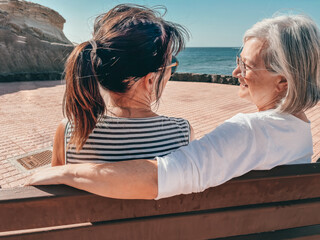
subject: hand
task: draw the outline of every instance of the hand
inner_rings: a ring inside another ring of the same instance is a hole
[[[32,185],[45,185],[62,184],[62,182],[61,180],[63,176],[63,167],[65,166],[60,166],[56,167],[50,167],[42,169],[37,171],[32,175],[30,177],[25,184],[25,186]]]

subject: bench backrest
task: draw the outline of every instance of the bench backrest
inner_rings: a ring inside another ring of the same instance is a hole
[[[274,236],[268,239],[280,239],[294,233],[294,239],[312,237],[307,239],[320,239],[320,220],[320,163],[298,165],[280,166],[268,171],[253,171],[243,176],[232,180],[220,186],[209,189],[201,193],[177,196],[157,201],[153,200],[122,200],[105,198],[91,194],[66,186],[49,186],[14,188],[0,190],[0,238],[7,239],[151,239],[203,239],[229,237],[226,239],[257,239],[253,236]]]

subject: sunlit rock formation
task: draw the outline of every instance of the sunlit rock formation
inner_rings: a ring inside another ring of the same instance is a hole
[[[66,58],[73,48],[73,44],[66,38],[63,32],[63,27],[65,20],[60,14],[53,10],[35,3],[25,1],[11,0],[0,0],[0,81],[42,80],[57,79],[61,78],[61,76]]]

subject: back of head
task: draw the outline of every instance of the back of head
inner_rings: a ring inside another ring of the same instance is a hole
[[[254,25],[251,29],[247,30],[244,36],[244,42],[251,38],[258,38],[266,41],[266,47],[262,53],[265,65],[268,70],[282,75],[287,80],[288,86],[286,94],[279,104],[278,109],[282,112],[293,113],[297,113],[312,107],[320,100],[320,32],[313,20],[306,16],[300,15],[284,15],[262,20]]]
[[[151,72],[156,72],[167,64],[171,54],[175,54],[181,50],[184,46],[183,30],[179,25],[168,22],[162,19],[159,13],[143,6],[135,5],[124,5],[123,4],[115,7],[105,14],[101,15],[95,20],[93,40],[97,45],[92,47],[95,53],[96,71],[100,84],[107,89],[116,92],[125,92],[130,84],[128,79],[138,79],[146,75]]]
[[[184,48],[185,41],[184,38],[187,34],[186,30],[179,25],[164,20],[158,11],[140,5],[120,4],[106,13],[97,17],[94,26],[94,31],[92,40],[82,43],[76,47],[67,60],[65,71],[66,84],[65,105],[65,111],[67,116],[74,124],[73,134],[70,142],[74,144],[80,149],[95,126],[99,116],[105,112],[105,105],[99,91],[99,86],[107,90],[114,92],[123,93],[127,91],[134,82],[152,72],[156,72],[158,75],[156,83],[156,88],[157,100],[160,96],[161,82],[165,72],[165,67],[168,63],[172,54],[175,55]]]

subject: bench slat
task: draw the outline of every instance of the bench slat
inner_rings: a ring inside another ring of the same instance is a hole
[[[295,202],[291,202],[275,204],[263,204],[260,206],[247,206],[203,212],[169,215],[163,216],[149,217],[137,219],[122,220],[98,223],[91,226],[55,230],[12,236],[7,236],[2,239],[47,239],[45,240],[62,239],[157,239],[161,236],[162,239],[201,239],[218,238],[231,236],[273,231],[283,229],[294,228],[319,223],[320,198],[316,200],[303,200]],[[319,233],[310,232],[309,238],[319,234]],[[296,237],[308,237],[308,233],[304,233],[304,236],[298,235]]]
[[[274,231],[254,234],[235,236],[231,237],[217,238],[214,240],[263,240],[297,240],[319,240],[320,238],[320,225],[311,225],[313,226],[300,227]]]

